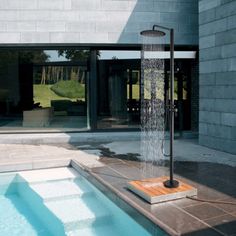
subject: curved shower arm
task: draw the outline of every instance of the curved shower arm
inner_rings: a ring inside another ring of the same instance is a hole
[[[159,28],[170,31],[172,30],[172,28],[168,28],[163,26],[157,25],[156,24],[152,26],[154,27],[151,29],[155,30],[155,28]]]

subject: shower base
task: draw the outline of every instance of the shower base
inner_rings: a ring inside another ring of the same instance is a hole
[[[128,183],[128,188],[133,192],[144,199],[151,204],[157,203],[174,200],[176,199],[183,198],[187,196],[193,196],[197,195],[197,189],[183,182],[178,180],[179,182],[179,187],[175,188],[166,188],[163,184],[163,182],[169,179],[166,175],[162,177],[156,178],[151,178],[142,180],[138,180],[132,181]]]

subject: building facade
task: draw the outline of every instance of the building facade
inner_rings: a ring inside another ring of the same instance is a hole
[[[224,151],[236,154],[236,70],[236,1],[224,0],[216,0],[212,1],[204,0],[199,2],[199,20],[200,74],[200,90],[199,133],[199,142],[204,145]]]
[[[7,132],[11,130],[78,131],[105,129],[133,129],[139,127],[140,111],[140,53],[142,42],[140,31],[151,28],[155,23],[175,29],[175,52],[179,51],[181,56],[175,58],[175,102],[178,109],[178,113],[175,119],[176,125],[176,131],[197,131],[200,123],[200,142],[213,147],[213,139],[218,140],[217,135],[212,134],[211,130],[219,126],[227,130],[228,124],[215,123],[215,113],[221,116],[221,122],[231,121],[231,127],[235,127],[235,120],[233,108],[234,93],[225,91],[227,84],[220,84],[222,88],[219,94],[225,93],[232,98],[222,98],[226,111],[212,110],[206,106],[213,100],[218,101],[213,93],[208,90],[220,89],[218,85],[214,84],[220,74],[214,70],[212,64],[217,59],[213,54],[214,50],[210,40],[217,34],[222,40],[222,44],[233,44],[233,42],[224,42],[221,34],[225,29],[221,28],[214,32],[214,23],[218,27],[225,27],[224,22],[219,22],[220,18],[233,17],[234,12],[227,12],[228,5],[235,9],[235,1],[214,0],[209,1],[187,0],[73,0],[14,0],[10,1],[2,0],[0,4],[0,91],[1,115],[0,132]],[[233,57],[224,55],[228,64],[227,71],[219,71],[229,77],[230,88],[233,92],[234,72],[227,73],[235,68]],[[229,143],[222,150],[236,152],[230,148],[235,136],[235,132],[227,131]],[[185,52],[198,52],[199,38],[198,30],[200,34],[200,69],[198,61],[198,53],[190,57]],[[228,23],[227,34],[233,41],[234,35],[233,24]],[[216,16],[217,9],[221,7],[225,15]],[[167,52],[169,41],[167,36],[163,43]],[[200,98],[199,91],[198,70],[200,70]],[[230,53],[230,48],[226,48],[224,52]],[[198,108],[200,103],[200,114]],[[218,48],[218,44],[213,46]],[[168,78],[168,68],[166,74]],[[218,79],[219,83],[223,81]]]
[[[86,1],[82,0],[54,0],[50,1],[42,0],[23,0],[19,1],[15,0],[12,1],[2,0],[0,4],[1,15],[0,18],[0,44],[7,44],[84,44],[88,45],[97,44],[140,44],[140,39],[139,32],[144,29],[149,28],[155,23],[175,28],[176,32],[176,45],[198,45],[198,35],[197,31],[198,23],[198,0],[175,0],[171,1],[149,0],[90,0]]]

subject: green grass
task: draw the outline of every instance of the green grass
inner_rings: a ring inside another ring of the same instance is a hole
[[[132,93],[133,97],[132,95],[133,99],[139,99],[140,95],[139,85],[138,84],[134,84],[133,86],[132,84],[132,91],[133,89]]]
[[[138,100],[140,96],[139,95],[139,85],[137,84],[133,84],[132,87],[132,98]],[[129,85],[127,85],[127,97],[129,97]]]
[[[59,96],[52,91],[51,88],[52,85],[47,85],[35,84],[33,85],[34,93],[34,102],[37,103],[39,102],[42,107],[50,107],[51,105],[51,100],[63,100],[67,99],[73,101],[77,100],[76,99],[64,98],[66,97]]]
[[[37,84],[39,85],[34,84],[34,101],[35,103],[39,102],[42,107],[50,107],[51,105],[51,100],[64,100],[66,99],[71,101],[75,101],[78,99],[74,98],[72,99],[67,97],[63,97],[58,95],[50,89],[52,85],[43,85]],[[133,88],[133,99],[139,99],[139,86],[138,84],[134,84],[132,88]],[[84,97],[83,98],[82,95],[84,96],[84,93],[85,92],[81,93],[79,99],[84,101]],[[129,92],[129,87],[127,85],[127,96]],[[185,95],[186,91],[184,91],[184,96],[187,96]],[[175,92],[175,97],[177,97],[176,93]],[[82,90],[84,91],[84,89]]]
[[[57,94],[59,96],[65,97],[68,98],[84,98],[85,96],[85,88],[84,84],[82,84],[75,80],[62,80],[58,82],[51,86],[51,90]]]

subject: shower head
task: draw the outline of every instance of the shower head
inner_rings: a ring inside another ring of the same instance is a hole
[[[170,31],[172,30],[174,29],[172,29],[158,25],[153,25],[152,29],[150,30],[145,30],[140,33],[142,36],[153,37],[162,37],[166,35],[167,34],[163,31],[155,29],[157,28]]]
[[[151,30],[145,30],[140,33],[142,36],[151,37],[162,37],[166,35],[166,34],[165,32],[153,29]]]

